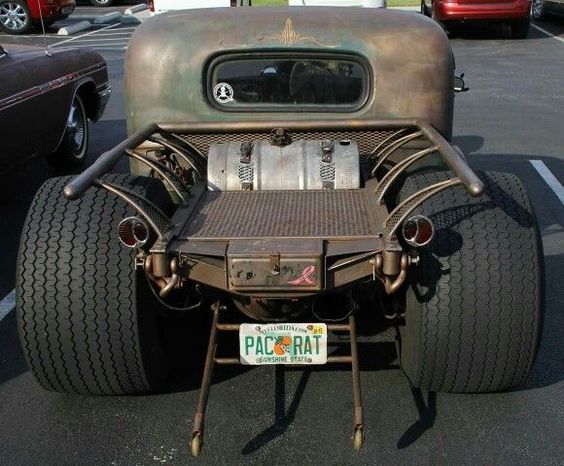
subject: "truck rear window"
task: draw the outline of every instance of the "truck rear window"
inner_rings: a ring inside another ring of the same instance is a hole
[[[227,111],[253,110],[276,111],[351,111],[358,109],[367,100],[369,72],[366,65],[355,57],[311,54],[300,56],[284,54],[263,56],[223,58],[212,62],[209,68],[208,85],[208,96],[212,105]]]

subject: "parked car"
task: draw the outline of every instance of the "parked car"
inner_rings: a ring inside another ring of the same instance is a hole
[[[564,0],[532,0],[532,15],[535,20],[542,20],[551,15],[564,16]]]
[[[386,0],[288,0],[289,6],[335,6],[358,7],[385,8],[387,3]]]
[[[505,23],[509,23],[511,30],[511,37],[515,39],[523,39],[527,36],[530,24],[531,0],[421,0],[421,13],[434,19],[447,29],[455,23],[475,21],[483,21]]]
[[[226,7],[251,6],[253,0],[149,0],[149,8],[152,14],[160,14],[168,11],[193,9]]]
[[[13,166],[35,156],[44,155],[52,165],[60,167],[76,166],[82,162],[86,155],[89,139],[88,120],[97,121],[102,114],[111,92],[105,60],[98,53],[88,50],[51,50],[49,57],[42,48],[12,45],[0,49],[0,125],[2,136],[2,148],[0,158],[0,173],[4,173]]]
[[[412,387],[424,390],[465,393],[494,392],[515,388],[526,380],[539,346],[543,311],[543,257],[537,221],[522,183],[513,173],[475,172],[452,142],[454,90],[466,88],[456,75],[450,42],[439,25],[417,14],[372,8],[201,8],[158,16],[140,25],[132,36],[124,68],[128,137],[76,177],[60,177],[47,180],[33,200],[21,237],[16,282],[17,311],[23,351],[37,381],[47,389],[69,393],[122,395],[160,390],[174,368],[191,368],[190,380],[201,377],[202,385],[193,425],[191,451],[197,457],[202,446],[205,413],[214,370],[229,364],[349,365],[352,381],[352,436],[354,449],[365,441],[356,328],[365,339],[365,371],[378,366],[379,351],[367,339],[386,329],[397,334],[398,361]],[[129,173],[109,173],[122,158],[129,160]],[[211,328],[197,326],[197,313],[210,314]],[[266,385],[259,383],[247,400],[265,395]],[[346,347],[328,349],[328,332],[338,332],[332,342]],[[325,402],[315,412],[330,415],[332,403]],[[207,352],[194,343],[203,335],[207,334]],[[219,434],[212,448],[222,448]],[[375,395],[369,384],[365,396]]]
[[[0,0],[0,30],[10,34],[22,34],[27,32],[33,27],[39,25],[41,18],[47,27],[56,21],[67,18],[74,10],[75,6],[75,0]]]

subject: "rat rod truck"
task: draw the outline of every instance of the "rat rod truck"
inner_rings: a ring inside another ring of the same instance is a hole
[[[543,308],[543,257],[537,224],[522,183],[509,173],[474,172],[451,141],[455,77],[452,51],[443,30],[428,18],[394,10],[311,8],[204,9],[165,14],[145,22],[134,33],[127,53],[125,77],[129,137],[76,177],[49,179],[36,194],[23,229],[17,270],[17,306],[22,345],[32,372],[43,387],[54,391],[90,394],[136,394],[158,390],[170,367],[172,338],[190,341],[204,330],[189,324],[183,333],[165,323],[171,315],[193,320],[200,309],[212,313],[202,383],[191,443],[192,455],[200,453],[205,412],[214,366],[228,364],[348,364],[352,370],[354,410],[353,444],[360,449],[364,438],[356,329],[396,328],[399,364],[413,388],[451,392],[488,392],[512,389],[524,381],[534,361],[540,337]],[[350,345],[350,352],[327,351],[335,332]],[[129,160],[130,174],[108,174],[122,156]],[[224,349],[237,333],[240,348]]]

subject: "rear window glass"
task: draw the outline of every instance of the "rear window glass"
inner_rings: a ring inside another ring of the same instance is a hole
[[[272,111],[282,110],[300,111],[353,111],[365,102],[367,95],[368,72],[366,66],[354,58],[330,56],[314,56],[310,54],[302,57],[270,56],[248,58],[244,57],[224,59],[211,64],[208,93],[211,103],[225,110],[242,110],[246,109]]]

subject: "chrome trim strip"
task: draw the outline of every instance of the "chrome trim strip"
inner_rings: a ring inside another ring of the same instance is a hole
[[[0,111],[12,106],[16,105],[26,100],[39,96],[48,92],[62,87],[68,84],[84,77],[95,73],[107,67],[105,63],[99,63],[90,67],[77,72],[72,72],[43,84],[38,85],[13,95],[0,100]]]

